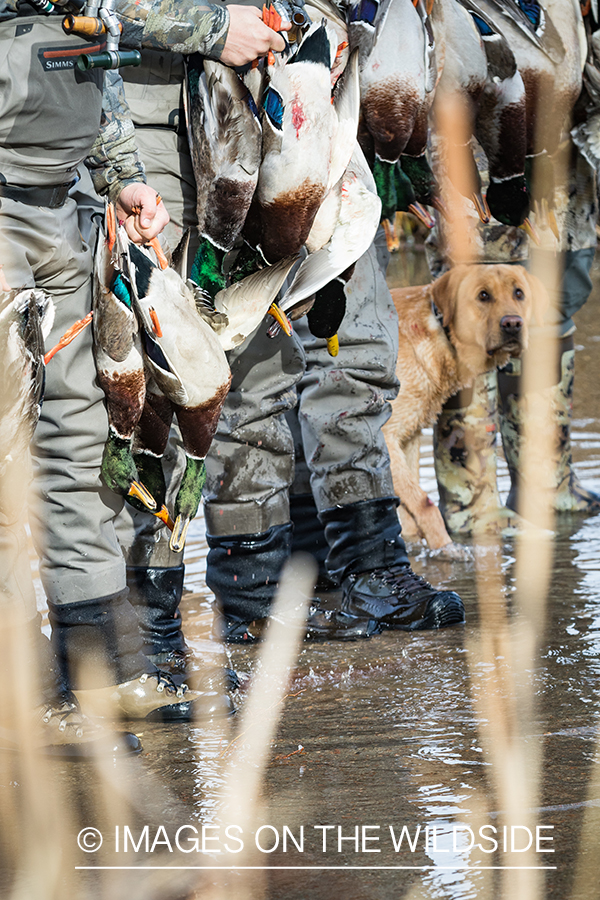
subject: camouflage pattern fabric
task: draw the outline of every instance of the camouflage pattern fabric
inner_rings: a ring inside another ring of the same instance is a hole
[[[551,413],[549,427],[554,430],[554,451],[552,460],[540,460],[538,470],[546,475],[547,487],[554,494],[553,507],[558,513],[589,512],[600,510],[600,499],[581,484],[572,469],[572,452],[570,436],[572,413],[575,350],[570,346],[560,356],[559,382],[545,389],[544,396],[536,394],[520,397],[521,360],[514,360],[500,374],[502,416],[500,420],[503,446],[513,485],[506,504],[516,510],[518,503],[518,477],[520,453],[521,429],[530,405],[542,402],[548,403]]]
[[[496,373],[490,372],[476,379],[472,389],[472,398],[469,391],[461,392],[442,412],[434,428],[434,461],[440,496],[440,508],[449,533],[469,535],[510,528],[510,513],[499,512],[500,504],[496,481],[497,394]]]
[[[229,26],[229,14],[225,5],[220,6],[204,2],[187,2],[183,4],[177,0],[134,0],[116,0],[115,11],[123,23],[122,43],[124,47],[163,50],[185,54],[199,53],[218,60],[223,50]]]
[[[137,151],[134,127],[129,115],[121,78],[117,71],[110,70],[105,73],[102,114],[99,134],[85,162],[90,171],[95,189],[99,195],[107,195],[110,200],[115,201],[126,184],[146,181],[144,167]]]

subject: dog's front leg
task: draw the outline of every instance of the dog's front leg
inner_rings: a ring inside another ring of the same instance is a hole
[[[406,444],[404,449],[400,447],[392,425],[388,424],[383,429],[389,451],[395,490],[400,499],[401,504],[414,520],[418,533],[424,537],[429,547],[433,549],[438,549],[450,544],[451,540],[438,507],[433,503],[418,483],[419,445],[420,435],[416,435]],[[409,519],[406,537],[413,537]]]

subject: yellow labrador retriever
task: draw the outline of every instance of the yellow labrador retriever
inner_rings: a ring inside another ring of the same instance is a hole
[[[475,378],[489,370],[506,365],[510,356],[519,356],[527,346],[529,324],[532,316],[539,325],[550,302],[541,281],[520,266],[506,265],[461,265],[455,267],[431,284],[391,290],[399,317],[400,341],[397,371],[401,386],[398,397],[392,404],[393,412],[384,432],[390,454],[395,489],[401,501],[401,517],[409,534],[423,536],[431,548],[441,548],[451,542],[440,512],[420,487],[418,480],[420,429],[434,423],[447,399],[461,389],[471,386]]]

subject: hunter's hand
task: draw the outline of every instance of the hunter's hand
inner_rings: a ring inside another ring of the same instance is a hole
[[[227,7],[230,18],[230,22],[225,44],[220,61],[229,66],[241,66],[267,54],[271,50],[277,52],[283,51],[286,43],[279,33],[274,31],[263,22],[260,10],[254,7],[232,5]],[[288,31],[291,27],[291,22],[282,22],[281,30]]]
[[[134,242],[140,244],[149,242],[159,234],[169,222],[170,217],[160,197],[154,189],[143,183],[128,184],[123,188],[116,204],[116,210],[117,218],[124,223],[129,238]]]

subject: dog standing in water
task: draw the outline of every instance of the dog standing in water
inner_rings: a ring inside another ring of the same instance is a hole
[[[433,424],[447,399],[461,389],[470,387],[476,377],[492,369],[506,365],[510,357],[520,356],[527,347],[529,324],[532,318],[541,326],[549,301],[544,285],[521,266],[505,265],[458,265],[429,285],[397,289],[390,291],[399,317],[400,339],[397,373],[401,385],[398,397],[392,404],[392,416],[383,430],[390,454],[395,490],[401,500],[401,515],[407,534],[423,536],[430,548],[440,548],[452,543],[440,512],[419,485],[419,441],[422,428]]]

